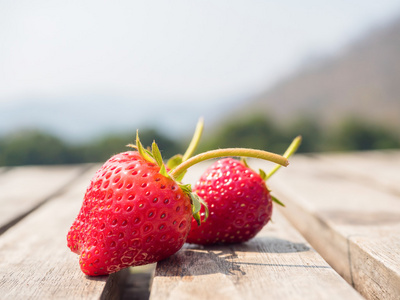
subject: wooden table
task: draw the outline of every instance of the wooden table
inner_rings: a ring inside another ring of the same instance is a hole
[[[204,247],[186,244],[178,253],[156,265],[152,280],[150,299],[388,299],[400,299],[400,151],[372,152],[337,154],[297,155],[291,159],[291,166],[283,168],[267,183],[277,197],[286,204],[286,208],[274,210],[273,220],[252,241],[236,245]],[[77,256],[66,247],[66,234],[79,209],[85,189],[99,164],[86,165],[5,167],[0,169],[0,299],[128,299],[124,283],[131,274],[129,269],[107,276],[90,278],[84,275],[79,269]],[[185,180],[193,183],[210,162],[192,167]],[[266,171],[272,166],[267,162],[250,159],[249,164],[256,169],[262,166]]]

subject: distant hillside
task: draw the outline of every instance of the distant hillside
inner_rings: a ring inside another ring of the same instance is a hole
[[[357,41],[334,58],[330,58],[301,70],[291,77],[247,102],[245,106],[237,111],[235,115],[247,115],[254,112],[263,112],[269,116],[274,115],[276,119],[284,121],[294,117],[307,116],[315,117],[320,124],[331,125],[348,116],[354,116],[382,124],[389,125],[400,130],[400,19],[382,28],[376,29],[363,38]]]

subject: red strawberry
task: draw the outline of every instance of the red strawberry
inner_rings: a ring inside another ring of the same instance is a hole
[[[231,158],[226,158],[218,161],[208,168],[194,187],[193,191],[206,203],[200,214],[203,221],[200,228],[192,219],[192,225],[187,240],[188,243],[204,244],[225,243],[237,243],[247,241],[253,237],[267,224],[271,217],[273,207],[272,202],[276,202],[280,205],[285,206],[271,194],[264,181],[272,176],[282,165],[288,164],[280,162],[266,175],[261,169],[259,175],[251,169],[246,164]],[[301,136],[297,136],[292,142],[281,158],[286,159],[296,152],[302,140]],[[270,160],[268,156],[260,155],[259,150],[250,150],[259,153],[251,157],[255,157]],[[225,155],[231,151],[221,150]],[[250,156],[245,150],[243,154]]]
[[[190,196],[171,178],[162,174],[164,170],[154,161],[150,162],[143,157],[149,154],[131,151],[115,155],[111,158],[98,170],[87,189],[81,209],[68,234],[68,246],[74,252],[80,255],[79,263],[82,270],[85,274],[94,276],[113,273],[123,268],[157,262],[175,253],[183,246],[190,228],[192,213]]]
[[[258,174],[239,161],[231,158],[226,158],[218,161],[208,168],[193,188],[193,191],[197,193],[204,201],[207,205],[209,210],[209,216],[207,221],[203,222],[200,227],[192,222],[192,227],[187,240],[188,243],[204,244],[245,242],[255,236],[264,226],[270,220],[272,213],[272,199],[263,177]]]

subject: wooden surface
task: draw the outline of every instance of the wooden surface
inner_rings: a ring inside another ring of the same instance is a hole
[[[5,185],[1,186],[2,191],[8,191],[1,195],[1,204],[10,201],[7,211],[16,212],[15,204],[22,211],[24,206],[28,211],[39,202],[46,200],[44,204],[3,233],[0,237],[0,299],[97,299],[101,297],[118,299],[118,285],[123,273],[117,275],[94,278],[87,277],[80,271],[78,263],[78,256],[70,251],[66,245],[66,234],[81,205],[83,194],[96,169],[79,166],[74,167],[66,167],[64,173],[61,168],[40,168],[26,167],[26,174],[21,168],[0,174],[0,182],[13,182],[9,186]],[[22,181],[17,184],[16,173],[18,173]],[[22,184],[25,180],[30,182],[25,189]],[[12,214],[18,218],[20,214]]]
[[[275,210],[272,221],[253,239],[246,243],[235,245],[206,247],[186,244],[182,250],[171,258],[157,264],[150,295],[150,299],[255,299],[357,299],[361,298],[321,257],[289,223],[283,218],[279,211]],[[187,182],[194,183],[201,173],[206,169],[210,162],[192,167],[184,178]],[[255,168],[260,161],[256,161]]]
[[[179,253],[168,259],[158,263],[152,285],[150,299],[206,299],[362,299],[359,295],[332,269],[288,223],[277,210],[273,217],[274,223],[269,224],[251,241],[239,245],[203,247],[194,245],[186,245]]]
[[[364,296],[369,299],[400,299],[400,151],[381,151],[347,154],[331,154],[303,156],[296,156],[291,161],[290,169],[282,170],[270,181],[270,186],[275,193],[288,206],[282,212],[292,222],[329,264]]]
[[[204,247],[186,244],[177,254],[157,264],[151,288],[150,299],[361,299],[357,289],[366,299],[400,299],[400,151],[340,154],[300,155],[293,157],[288,168],[283,168],[267,182],[277,197],[286,204],[286,208],[275,209],[273,220],[251,241],[239,245]],[[122,299],[129,299],[139,296],[133,292],[141,289],[131,279],[129,269],[110,276],[91,278],[84,275],[79,268],[78,257],[66,247],[66,234],[79,210],[86,187],[99,165],[76,165],[72,166],[20,167],[0,167],[0,299]],[[185,180],[193,183],[210,162],[191,168]],[[250,165],[255,168],[264,167],[267,172],[272,166],[262,161],[250,160]],[[146,272],[147,284],[150,276]],[[127,285],[131,292],[126,291]]]
[[[89,166],[84,165],[80,166],[43,166],[39,167],[33,166],[6,168],[0,168],[0,185],[1,189],[0,204],[0,233],[4,231],[16,222],[44,203],[48,200],[63,192],[63,188],[67,188],[69,184],[76,179],[77,175],[83,172]]]

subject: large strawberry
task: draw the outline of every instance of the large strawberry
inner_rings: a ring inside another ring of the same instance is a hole
[[[208,207],[209,213],[209,217],[200,227],[192,222],[192,227],[187,239],[188,243],[204,244],[227,243],[234,243],[245,242],[254,237],[269,221],[272,215],[273,201],[283,206],[281,202],[271,195],[269,190],[266,185],[265,180],[273,174],[278,168],[274,168],[267,176],[261,169],[259,174],[250,169],[245,161],[240,161],[230,158],[226,158],[217,161],[205,171],[193,188],[200,198],[202,198]],[[283,157],[288,157],[295,152],[300,143],[301,138],[297,137],[285,153]],[[205,217],[206,211],[200,213]]]
[[[69,249],[80,255],[79,263],[83,272],[88,275],[101,275],[113,273],[123,268],[151,263],[161,260],[175,253],[181,248],[185,241],[190,228],[193,210],[191,204],[196,198],[190,199],[190,188],[179,184],[167,174],[156,144],[153,144],[153,153],[144,150],[139,141],[138,146],[139,151],[130,151],[118,154],[110,158],[96,173],[85,194],[82,207],[67,236]]]

